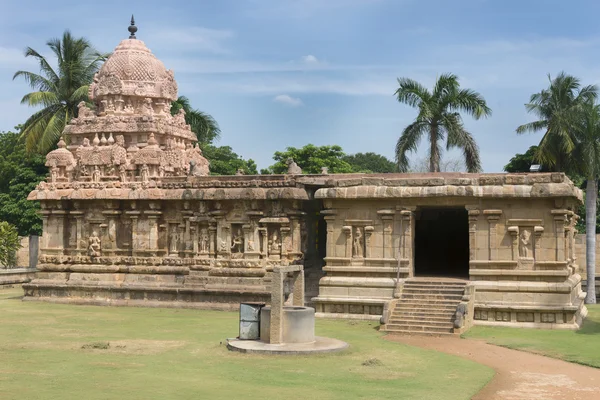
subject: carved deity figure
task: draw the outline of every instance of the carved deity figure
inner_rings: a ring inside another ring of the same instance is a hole
[[[286,160],[286,163],[288,167],[288,174],[302,174],[302,170],[291,157]]]
[[[250,239],[248,239],[247,242],[247,247],[248,251],[253,251],[255,250],[254,245],[254,241]]]
[[[145,164],[143,164],[140,170],[140,175],[142,183],[148,183],[149,179],[149,167]]]
[[[101,174],[99,167],[96,165],[93,170],[92,173],[91,177],[92,182],[100,182]]]
[[[91,236],[89,237],[88,242],[88,255],[92,257],[97,257],[101,255],[101,240],[98,236],[97,232],[93,231]]]
[[[519,253],[520,257],[527,258],[531,258],[532,256],[531,243],[531,234],[530,230],[524,229],[521,234],[520,236],[519,247]]]
[[[278,236],[277,231],[274,231],[272,235],[271,239],[269,242],[269,253],[275,255],[279,254],[281,248],[281,244]]]
[[[361,229],[358,227],[356,227],[354,233],[352,250],[353,248],[353,257],[363,257],[363,237]]]
[[[143,106],[144,114],[152,115],[154,112],[154,110],[152,104],[152,99],[150,98],[146,98],[144,101]]]
[[[131,114],[135,112],[135,110],[130,100],[128,100],[124,108],[124,112],[130,114]]]
[[[243,245],[244,237],[241,229],[238,229],[236,233],[234,235],[232,239],[232,243],[231,248],[233,253],[242,253],[243,251]]]
[[[172,231],[171,235],[170,250],[171,253],[177,253],[178,251],[179,246],[180,236],[178,229],[175,227]]]
[[[209,237],[208,232],[206,228],[203,228],[201,231],[199,247],[200,247],[199,251],[202,252],[208,252],[209,250]]]
[[[56,183],[58,179],[59,175],[59,169],[55,164],[51,166],[50,171],[50,175],[51,183]]]

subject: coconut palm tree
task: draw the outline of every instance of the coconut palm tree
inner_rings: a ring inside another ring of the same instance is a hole
[[[549,74],[549,87],[538,93],[531,95],[530,100],[525,106],[527,111],[537,116],[539,120],[519,126],[516,131],[519,135],[528,132],[544,131],[544,135],[539,144],[536,154],[536,158],[547,167],[560,172],[567,172],[570,167],[569,162],[574,159],[569,156],[575,146],[572,129],[576,125],[579,114],[577,110],[582,104],[595,101],[598,95],[598,88],[593,85],[582,87],[579,79],[561,72],[553,80]]]
[[[195,133],[200,143],[209,144],[220,137],[221,132],[218,124],[212,116],[196,109],[193,109],[188,98],[184,96],[179,96],[177,100],[172,103],[171,110],[171,114],[174,115],[181,109],[185,110],[185,122],[191,126],[191,130]]]
[[[25,51],[25,57],[33,57],[39,62],[40,74],[27,71],[17,71],[12,78],[23,78],[35,92],[27,93],[22,99],[20,103],[42,108],[30,116],[23,125],[21,135],[26,139],[26,147],[28,151],[36,151],[43,154],[54,148],[60,137],[65,126],[70,119],[77,116],[77,105],[82,101],[88,101],[88,86],[92,81],[93,77],[105,59],[106,55],[98,53],[86,38],[75,38],[67,29],[61,38],[53,38],[46,43],[56,58],[56,70],[45,57],[35,50],[29,47]]]
[[[429,134],[429,172],[440,172],[440,160],[442,151],[439,142],[446,139],[446,149],[458,148],[462,150],[468,172],[479,172],[481,168],[478,147],[473,137],[464,127],[460,112],[466,113],[477,119],[491,115],[491,110],[481,95],[473,90],[460,88],[457,76],[450,74],[443,74],[437,79],[432,92],[414,80],[406,78],[398,79],[399,87],[395,93],[399,102],[406,104],[418,109],[419,113],[414,122],[404,129],[396,145],[396,160],[400,172],[407,172],[409,168],[409,161],[407,157],[407,152],[416,151],[419,141],[424,134]]]
[[[598,179],[600,175],[600,105],[588,102],[583,104],[578,115],[579,117],[571,129],[573,133],[573,150],[570,157],[574,162],[573,169],[587,178],[585,203],[586,217],[586,256],[587,290],[586,303],[596,304],[595,282],[596,254],[596,224],[598,189]]]

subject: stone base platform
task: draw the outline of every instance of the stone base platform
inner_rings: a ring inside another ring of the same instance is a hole
[[[23,285],[25,293],[24,301],[41,301],[66,304],[115,306],[186,308],[234,311],[238,309],[241,302],[268,302],[271,294],[263,291],[191,288],[181,287],[167,287],[132,285],[80,285],[44,282],[40,285],[34,281]]]
[[[315,342],[307,343],[296,343],[272,344],[257,340],[249,340],[227,339],[227,349],[244,353],[266,354],[287,355],[300,355],[322,353],[330,353],[344,350],[349,347],[348,343],[335,339],[323,337],[315,337]]]
[[[0,286],[9,286],[17,284],[21,284],[29,282],[34,278],[37,270],[34,268],[19,268],[17,269],[12,269],[0,270]]]

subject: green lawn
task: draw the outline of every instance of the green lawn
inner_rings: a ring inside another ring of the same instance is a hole
[[[16,289],[0,289],[0,398],[4,400],[15,399],[266,399],[276,398],[293,399],[468,399],[491,379],[494,370],[457,357],[382,340],[375,323],[326,320],[317,320],[317,334],[341,339],[350,343],[351,349],[332,355],[294,356],[267,356],[247,355],[228,351],[222,341],[237,334],[237,313],[190,310],[72,306],[20,301],[21,290]],[[106,349],[93,348],[103,346],[107,341],[110,346]]]
[[[466,332],[463,337],[470,338],[483,339],[489,343],[516,349],[538,353],[576,363],[600,368],[600,305],[588,305],[589,314],[580,330],[574,331],[508,328],[475,327]]]

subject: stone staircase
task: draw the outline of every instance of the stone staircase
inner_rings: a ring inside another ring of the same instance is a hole
[[[454,317],[456,309],[464,294],[467,281],[447,278],[412,278],[404,282],[401,297],[397,301],[395,306],[390,312],[390,316],[382,330],[390,333],[432,335],[451,335],[454,331]]]

